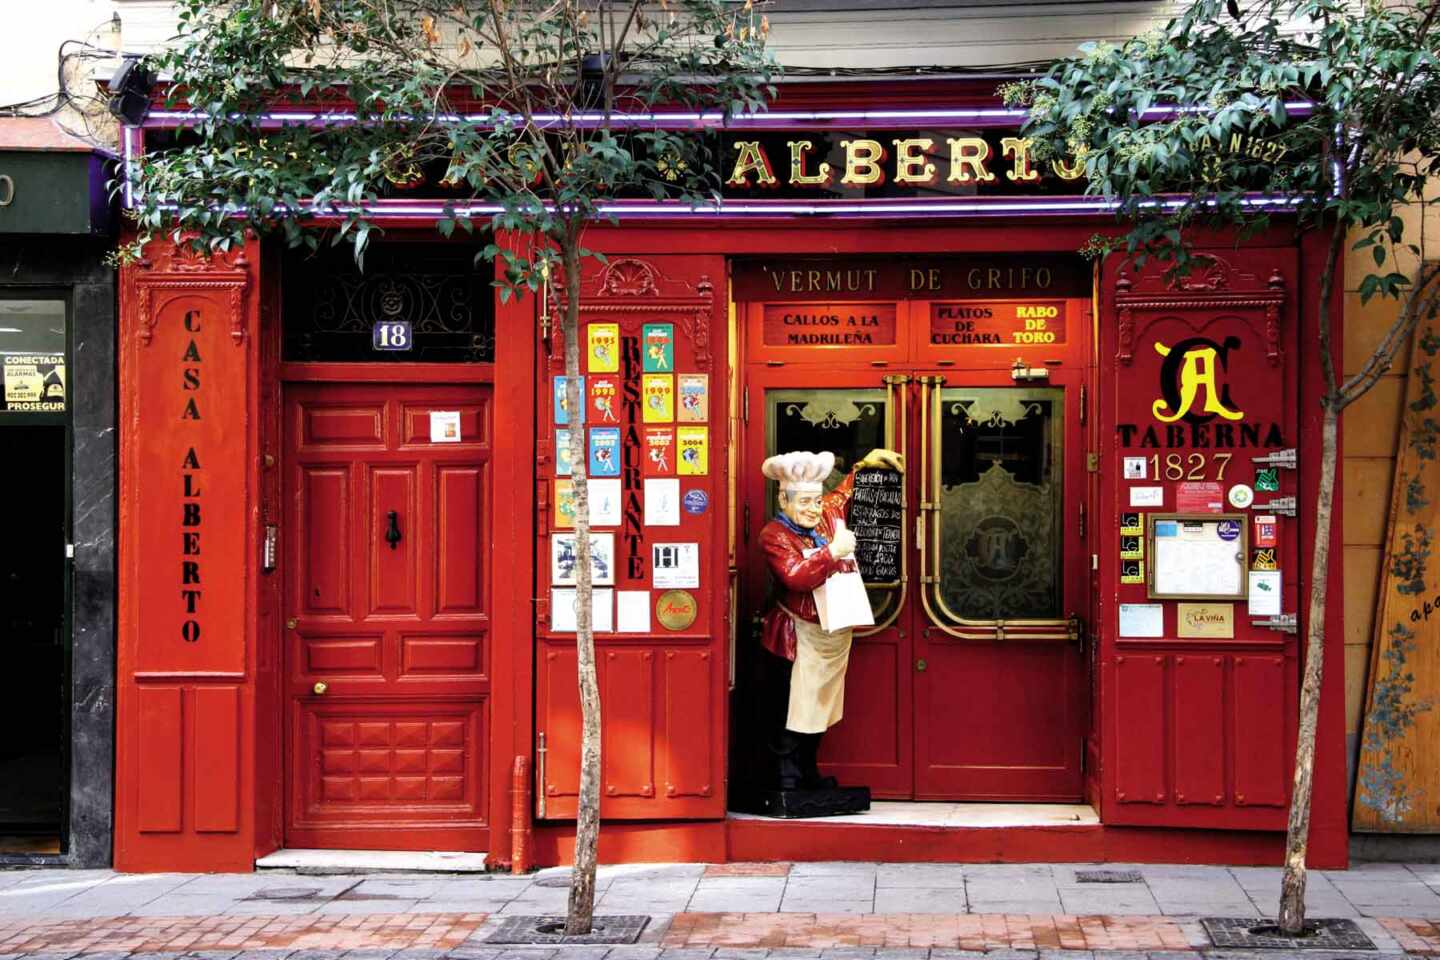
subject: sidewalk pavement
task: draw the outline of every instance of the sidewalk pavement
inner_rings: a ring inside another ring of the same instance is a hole
[[[484,941],[505,916],[563,914],[568,893],[565,869],[550,869],[529,876],[406,874],[320,876],[270,872],[259,874],[117,874],[110,871],[20,870],[0,873],[0,959],[69,960],[495,960],[866,960],[1200,960],[1274,960],[1297,955],[1319,960],[1440,956],[1440,866],[1384,863],[1309,874],[1308,915],[1353,918],[1379,951],[1224,951],[1212,949],[1199,921],[1200,917],[1274,917],[1277,905],[1280,869],[1181,865],[1069,864],[891,864],[841,863],[635,864],[601,867],[596,914],[649,914],[652,919],[637,946],[501,947]],[[1095,867],[1138,874],[1131,882],[1083,883],[1076,871]]]

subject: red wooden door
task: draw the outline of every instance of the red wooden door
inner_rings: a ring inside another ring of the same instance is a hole
[[[1285,823],[1295,736],[1298,650],[1296,634],[1268,628],[1258,590],[1280,577],[1278,611],[1296,613],[1302,588],[1298,520],[1284,513],[1286,497],[1292,512],[1297,491],[1295,471],[1266,461],[1298,443],[1297,386],[1296,258],[1294,249],[1216,250],[1209,263],[1173,285],[1151,267],[1136,276],[1113,257],[1103,287],[1105,311],[1114,321],[1101,324],[1101,351],[1114,373],[1104,395],[1102,429],[1110,438],[1101,466],[1108,502],[1100,524],[1113,537],[1125,518],[1144,526],[1160,522],[1145,513],[1233,516],[1244,569],[1269,573],[1238,598],[1152,597],[1145,579],[1158,580],[1152,536],[1142,566],[1126,577],[1117,562],[1101,567],[1103,593],[1108,601],[1160,608],[1158,630],[1128,630],[1112,612],[1100,633],[1104,707],[1103,818],[1110,823],[1244,829],[1281,829]],[[1150,491],[1152,506],[1139,506],[1136,487]],[[1195,630],[1200,616],[1213,626]]]
[[[915,558],[917,603],[913,604],[915,651],[916,799],[1078,801],[1082,794],[1082,763],[1087,706],[1082,622],[1086,612],[1085,449],[1080,435],[1083,368],[1056,364],[1043,381],[1016,384],[1009,370],[952,369],[920,379],[911,465],[922,514]]]
[[[318,385],[290,386],[285,396],[285,576],[288,788],[286,842],[289,847],[484,850],[488,841],[486,770],[491,643],[489,634],[490,386]],[[458,414],[458,440],[432,440],[432,411]]]

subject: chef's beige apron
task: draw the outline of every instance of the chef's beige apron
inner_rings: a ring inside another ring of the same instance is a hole
[[[796,655],[791,674],[786,729],[799,733],[823,733],[843,717],[844,682],[852,641],[852,630],[848,628],[833,632],[826,632],[818,625],[791,614],[796,633]]]

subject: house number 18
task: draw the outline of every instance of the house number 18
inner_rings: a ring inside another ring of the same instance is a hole
[[[411,333],[411,324],[407,321],[382,321],[374,324],[372,328],[372,346],[374,350],[397,351],[407,351],[411,349],[412,342]]]

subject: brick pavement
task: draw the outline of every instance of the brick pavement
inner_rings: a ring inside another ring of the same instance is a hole
[[[978,951],[1001,949],[1038,949],[1147,951],[1192,949],[1188,937],[1177,922],[1166,917],[981,914],[915,914],[683,913],[675,916],[662,942],[668,947],[805,948],[867,947],[888,948],[939,948]]]
[[[1409,954],[1428,956],[1440,956],[1440,925],[1433,921],[1398,918],[1380,918],[1379,922],[1395,939],[1400,947]]]
[[[653,918],[640,944],[628,947],[494,947],[483,940],[503,916],[563,913],[567,896],[562,869],[527,876],[477,875],[117,874],[111,871],[0,870],[0,960],[487,960],[1097,960],[1283,960],[1300,954],[1228,954],[1210,949],[1199,916],[1273,917],[1278,890],[1278,868],[1135,865],[1136,883],[1084,884],[1075,864],[732,863],[604,865],[597,880],[599,914],[648,914]],[[1440,866],[1361,863],[1349,871],[1312,872],[1307,900],[1311,916],[1351,916],[1378,945],[1377,960],[1440,956]]]
[[[328,949],[380,949],[399,950],[425,948],[448,950],[461,946],[488,919],[485,913],[464,914],[298,915],[279,916],[223,915],[196,917],[105,917],[78,924],[74,919],[50,920],[30,918],[0,922],[0,954],[49,953],[122,953]]]

